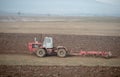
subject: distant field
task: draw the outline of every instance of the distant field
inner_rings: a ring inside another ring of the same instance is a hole
[[[68,34],[85,35],[94,35],[111,36],[120,36],[120,18],[110,17],[1,17],[0,20],[0,32],[3,33],[34,33],[57,34]]]
[[[120,17],[83,17],[81,16],[82,17],[78,16],[71,17],[73,16],[69,17],[71,16],[67,17],[55,16],[0,16],[0,21],[3,22],[8,22],[23,21],[58,21],[62,22],[63,21],[72,21],[87,22],[120,22]]]

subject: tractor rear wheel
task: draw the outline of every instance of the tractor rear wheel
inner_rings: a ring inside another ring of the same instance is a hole
[[[36,55],[39,57],[44,57],[46,54],[46,50],[44,49],[39,49],[36,51]]]
[[[67,51],[64,49],[58,49],[57,54],[57,56],[62,57],[66,57],[67,55]]]

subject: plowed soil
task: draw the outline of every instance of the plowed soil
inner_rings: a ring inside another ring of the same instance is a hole
[[[51,36],[54,38],[54,42],[55,46],[60,45],[66,46],[67,48],[72,50],[73,51],[79,51],[80,49],[85,50],[90,50],[107,51],[111,51],[113,55],[120,56],[120,37],[114,36],[100,36],[76,35],[68,35],[50,34],[35,34],[11,33],[0,33],[0,54],[4,53],[11,54],[15,53],[20,54],[29,54],[29,52],[27,46],[28,42],[33,41],[34,36],[35,37],[39,38],[40,41],[42,41],[45,36]],[[107,66],[76,66],[76,62],[80,61],[82,62],[79,62],[84,64],[84,61],[79,60],[75,60],[75,65],[74,63],[73,65],[72,56],[70,61],[69,59],[68,61],[72,62],[72,65],[70,66],[62,65],[64,66],[59,65],[59,63],[56,64],[59,66],[52,65],[52,66],[48,64],[48,66],[41,65],[37,65],[26,63],[29,65],[8,65],[10,64],[9,62],[16,64],[15,62],[8,57],[8,58],[4,56],[4,58],[1,62],[4,64],[4,62],[8,64],[3,65],[0,65],[0,77],[97,77],[119,77],[120,75],[120,69],[119,64],[120,62],[115,60],[115,62],[111,60],[110,59]],[[93,61],[91,58],[91,61],[88,57],[88,63],[86,64],[90,64],[91,62],[95,62],[93,63],[97,64],[97,61]],[[53,59],[51,58],[46,61],[50,61]],[[33,62],[35,61],[35,63],[36,64],[37,62],[34,60],[31,61]],[[112,66],[109,66],[109,65],[114,64],[116,64]],[[24,59],[23,58],[24,62],[26,58],[23,57]],[[21,64],[21,60],[20,59],[19,64]],[[43,61],[43,65],[45,63],[47,62]],[[18,60],[18,57],[16,57],[16,60]],[[99,57],[97,60],[100,61]],[[119,65],[117,66],[116,66],[117,63]],[[103,64],[105,63],[102,63],[99,65]],[[29,59],[31,58],[26,57]],[[101,62],[103,62],[102,59]],[[57,61],[59,61],[58,59]],[[104,62],[106,63],[108,62]],[[69,63],[68,65],[70,65]],[[118,59],[119,61],[119,58]]]
[[[1,68],[0,71],[0,77],[120,77],[120,67],[110,67],[96,66],[92,67],[84,66],[38,66],[24,65],[26,66],[19,65],[13,66],[1,65],[0,68]]]
[[[83,50],[87,50],[85,51],[89,50],[102,51],[111,51],[113,55],[118,56],[120,56],[120,37],[118,36],[102,36],[80,35],[68,35],[52,34],[30,34],[26,33],[28,34],[22,33],[0,33],[0,53],[29,53],[28,48],[27,46],[28,42],[32,42],[35,36],[36,37],[40,40],[38,41],[43,41],[43,40],[45,36],[49,36],[53,37],[54,41],[54,45],[56,46],[61,45],[66,47],[70,50],[77,52],[81,50],[81,49]]]

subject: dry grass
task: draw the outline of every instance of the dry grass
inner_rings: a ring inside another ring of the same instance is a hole
[[[63,19],[63,21],[46,21],[32,22],[33,21],[29,22],[30,21],[26,22],[21,22],[23,21],[19,22],[20,21],[12,22],[0,22],[0,32],[7,33],[35,33],[52,34],[68,34],[85,35],[94,35],[111,36],[120,36],[120,18],[83,18],[79,19],[78,17],[75,21],[75,17],[72,21],[72,17],[70,21],[68,18],[68,21]],[[55,20],[55,18],[53,19]],[[56,20],[58,20],[57,18]]]

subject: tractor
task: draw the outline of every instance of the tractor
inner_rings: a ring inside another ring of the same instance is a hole
[[[54,53],[58,55],[56,56],[62,57],[66,57],[68,55],[79,56],[92,55],[101,56],[106,58],[110,58],[112,55],[112,53],[107,51],[85,51],[81,50],[77,52],[78,53],[71,51],[73,50],[68,50],[66,47],[62,46],[60,46],[54,47],[53,42],[53,38],[51,37],[45,37],[43,43],[42,43],[38,41],[37,42],[37,38],[34,38],[34,42],[32,42],[28,43],[28,47],[30,52],[34,52],[38,57],[43,57],[47,55],[50,55]]]
[[[37,38],[34,38],[34,42],[32,42],[28,43],[28,47],[30,52],[34,52],[38,57],[43,57],[49,54],[55,53],[58,55],[56,56],[62,57],[66,57],[68,54],[68,49],[66,47],[62,46],[60,46],[54,47],[53,42],[53,38],[51,37],[45,37],[43,43],[42,43],[38,41],[37,42]]]

